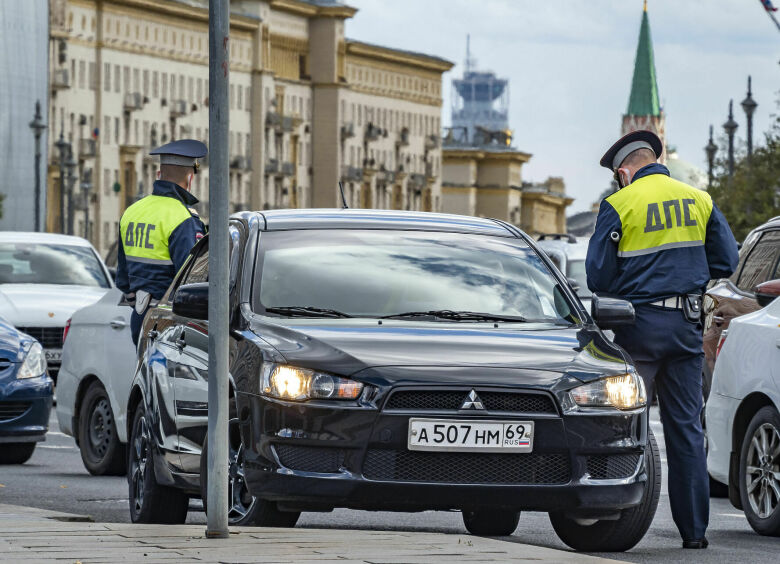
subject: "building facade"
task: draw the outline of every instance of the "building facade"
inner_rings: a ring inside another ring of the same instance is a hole
[[[439,140],[442,74],[453,65],[440,58],[347,40],[344,33],[345,21],[354,16],[356,9],[331,0],[232,0],[230,26],[230,198],[232,210],[289,207],[333,207],[341,204],[338,182],[343,181],[349,206],[437,211],[441,209],[441,144]],[[188,136],[208,142],[208,3],[204,0],[49,0],[50,4],[50,116],[47,230],[61,231],[61,209],[76,235],[87,235],[103,254],[116,241],[119,218],[128,205],[151,192],[158,162],[147,154],[152,147]],[[208,218],[208,158],[194,182],[193,192],[201,201],[199,212]],[[72,147],[71,167],[60,167],[60,145]],[[64,143],[56,145],[61,132]]]

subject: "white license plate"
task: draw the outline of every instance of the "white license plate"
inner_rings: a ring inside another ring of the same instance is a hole
[[[534,423],[530,421],[512,421],[452,420],[412,418],[409,421],[408,449],[412,450],[457,452],[462,451],[497,452],[531,452],[533,447],[533,439]]]
[[[48,362],[53,362],[51,361],[57,362],[61,361],[62,355],[62,350],[48,349],[50,350],[45,350],[45,357]]]

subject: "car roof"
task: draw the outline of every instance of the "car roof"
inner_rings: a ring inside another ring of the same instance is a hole
[[[27,243],[55,244],[86,247],[92,247],[91,243],[85,239],[81,237],[52,233],[13,231],[0,231],[0,242]]]
[[[514,238],[515,234],[501,223],[495,220],[470,216],[424,212],[394,210],[348,209],[332,208],[328,209],[290,209],[243,213],[233,216],[248,220],[253,216],[262,218],[266,231],[305,229],[382,229],[436,231],[484,234]]]

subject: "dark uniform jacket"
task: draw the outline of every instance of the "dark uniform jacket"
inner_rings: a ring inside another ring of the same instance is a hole
[[[688,293],[701,292],[710,280],[729,276],[735,271],[738,261],[737,244],[725,218],[707,193],[670,178],[667,167],[656,163],[641,168],[635,175],[631,184],[606,198],[601,203],[594,233],[590,240],[586,260],[587,283],[591,291],[613,294],[639,304]],[[621,237],[617,243],[610,236],[615,232]]]
[[[154,184],[153,194],[143,198],[129,207],[122,216],[120,224],[116,286],[126,294],[142,290],[149,292],[154,299],[160,300],[185,261],[192,247],[205,233],[205,225],[187,208],[198,203],[197,198],[173,182],[157,180]]]

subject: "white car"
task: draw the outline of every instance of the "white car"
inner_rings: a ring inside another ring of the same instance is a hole
[[[61,360],[63,331],[66,322],[75,311],[98,300],[114,285],[108,270],[96,251],[86,239],[58,234],[17,232],[0,232],[0,315],[20,330],[32,336],[41,343],[45,351],[51,377],[56,383]]]
[[[136,364],[136,352],[130,333],[131,306],[123,305],[123,293],[118,289],[112,288],[96,303],[74,313],[67,326],[58,385],[57,414],[60,430],[76,439],[85,466],[92,475],[121,475],[125,473],[126,407]]]
[[[708,469],[714,479],[728,485],[729,498],[734,506],[743,510],[750,524],[756,532],[766,535],[780,535],[780,297],[759,311],[733,319],[726,334],[721,339],[713,376],[712,389],[706,405],[706,427],[708,446]],[[780,294],[780,279],[760,285],[758,290],[774,284],[773,295]]]

